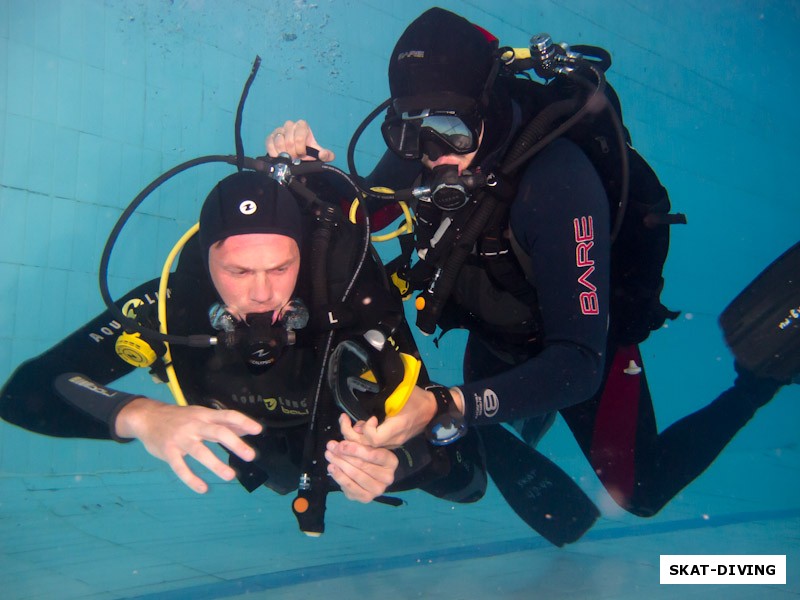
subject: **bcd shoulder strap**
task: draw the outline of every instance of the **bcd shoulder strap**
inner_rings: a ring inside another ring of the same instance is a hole
[[[509,225],[509,219],[510,205],[505,202],[499,202],[485,230],[479,239],[477,249],[479,258],[486,267],[488,275],[500,288],[505,290],[527,305],[532,306],[536,304],[537,298],[535,289],[529,282],[521,265],[521,260],[511,242],[511,233]]]

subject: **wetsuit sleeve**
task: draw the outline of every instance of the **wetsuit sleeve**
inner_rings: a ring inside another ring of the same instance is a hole
[[[122,326],[109,311],[105,311],[85,325],[39,356],[25,362],[16,369],[0,392],[0,417],[10,423],[37,433],[58,437],[74,437],[98,439],[115,439],[107,424],[92,417],[68,403],[55,390],[55,379],[65,373],[78,373],[104,386],[135,369],[117,356],[114,347],[117,338],[123,331]],[[154,280],[135,289],[119,301],[120,306],[132,298],[139,298],[146,302],[156,303],[158,282]],[[121,394],[117,397],[122,401],[129,399],[128,394]]]
[[[473,423],[504,422],[554,411],[586,400],[595,393],[602,379],[608,320],[610,253],[608,202],[600,179],[590,162],[578,147],[566,140],[558,140],[546,148],[526,169],[511,208],[510,221],[513,236],[525,255],[530,257],[529,278],[537,291],[543,336],[543,349],[538,354],[503,372],[459,386],[465,397],[467,419]]]

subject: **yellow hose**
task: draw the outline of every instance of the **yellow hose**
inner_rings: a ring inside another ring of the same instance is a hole
[[[374,242],[384,242],[395,238],[406,233],[413,231],[413,219],[410,210],[405,202],[401,201],[398,203],[403,212],[405,219],[404,223],[395,231],[380,235],[372,235],[370,239]],[[355,198],[350,207],[349,218],[352,223],[356,223],[356,216],[357,210],[360,204],[359,199]],[[393,191],[387,188],[372,188],[372,191],[387,193],[393,193]]]
[[[175,258],[183,248],[187,242],[199,229],[199,223],[196,223],[179,239],[167,257],[160,277],[157,306],[158,310],[159,329],[161,334],[168,334],[166,305],[167,301],[169,275]],[[165,362],[168,381],[167,385],[177,404],[183,406],[188,405],[181,388],[172,363],[169,343],[165,342],[166,351],[163,360]]]

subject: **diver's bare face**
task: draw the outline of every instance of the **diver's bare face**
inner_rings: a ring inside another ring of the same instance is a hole
[[[477,151],[474,152],[469,154],[449,154],[441,156],[435,160],[431,160],[427,155],[423,155],[421,161],[424,166],[429,169],[443,165],[457,165],[459,175],[469,167]]]
[[[297,243],[289,237],[276,234],[245,234],[230,237],[212,246],[209,251],[209,269],[212,281],[228,311],[240,320],[250,313],[278,312],[292,297],[297,281],[300,265],[300,253]]]

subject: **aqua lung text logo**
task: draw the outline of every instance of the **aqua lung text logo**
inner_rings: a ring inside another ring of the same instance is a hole
[[[263,406],[268,412],[275,412],[279,407],[282,414],[304,416],[309,414],[308,401],[304,398],[300,400],[295,400],[282,397],[264,397],[260,394],[231,394],[231,400],[238,405],[249,406]]]
[[[250,200],[245,200],[240,203],[239,207],[239,211],[243,214],[247,216],[254,214],[257,210],[257,205],[254,201]]]
[[[89,334],[90,339],[95,342],[99,343],[108,338],[114,337],[123,332],[123,325],[116,320],[112,320],[98,330]],[[152,305],[157,303],[159,295],[157,291],[152,294],[148,293],[141,298],[134,298],[128,301],[123,305],[122,310],[123,314],[127,314],[131,309],[144,304]],[[167,289],[167,297],[171,298],[171,290]]]

